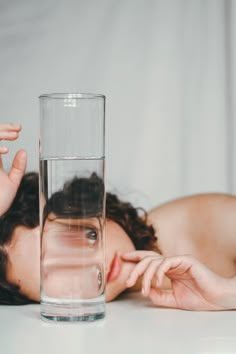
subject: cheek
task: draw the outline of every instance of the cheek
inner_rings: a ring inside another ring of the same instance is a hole
[[[108,234],[106,237],[105,246],[107,255],[108,254],[114,254],[114,252],[126,252],[130,251],[135,250],[135,248],[131,240],[125,235],[114,235]]]
[[[107,284],[106,289],[106,301],[108,302],[113,300],[114,299],[125,290],[127,289],[126,282],[129,276],[135,265],[133,263],[127,262],[123,262],[122,266],[122,270],[120,275],[119,276],[116,280]]]
[[[20,288],[20,292],[28,297],[33,300],[39,301],[40,295],[40,266],[39,259],[32,257],[18,257],[16,260],[14,257],[13,263],[14,265],[10,267],[8,274],[8,281],[18,285]]]
[[[28,296],[30,298],[37,301],[39,300],[40,288],[40,250],[39,243],[32,236],[24,245],[24,249],[19,250],[19,256],[16,260],[15,265],[15,271],[16,277],[20,280],[20,284],[21,292]]]
[[[114,299],[126,289],[125,281],[122,281],[121,280],[107,284],[106,289],[106,301],[108,302],[113,300]]]
[[[28,260],[27,262],[24,258],[24,262],[22,262],[21,274],[22,278],[22,289],[23,287],[27,289],[26,291],[28,291],[33,294],[39,294],[40,284],[40,258],[38,252],[35,252],[34,256],[30,257],[25,257],[29,259]],[[32,296],[31,294],[30,297]]]

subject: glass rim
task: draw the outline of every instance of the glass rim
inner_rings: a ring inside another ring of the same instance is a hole
[[[40,99],[46,98],[51,99],[105,99],[106,97],[106,96],[102,94],[84,93],[46,93],[48,94],[43,94],[38,97]]]

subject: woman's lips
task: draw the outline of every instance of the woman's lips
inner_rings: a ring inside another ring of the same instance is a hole
[[[107,283],[112,281],[116,279],[119,275],[121,270],[121,262],[120,258],[116,253],[111,263],[110,269],[108,274],[107,277]]]

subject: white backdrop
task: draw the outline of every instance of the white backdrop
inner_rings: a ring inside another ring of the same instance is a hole
[[[184,195],[206,191],[235,192],[236,157],[233,137],[236,130],[234,115],[235,87],[236,77],[234,65],[236,54],[235,32],[236,4],[231,0],[43,0],[0,0],[0,122],[18,122],[24,125],[20,140],[11,145],[11,152],[5,160],[5,166],[9,167],[13,154],[19,148],[27,148],[29,155],[28,170],[38,170],[38,96],[43,93],[56,92],[90,92],[106,94],[107,98],[106,123],[107,188],[117,192],[123,197],[139,205],[149,208],[167,200]]]

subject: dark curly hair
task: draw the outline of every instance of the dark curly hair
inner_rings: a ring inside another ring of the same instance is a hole
[[[9,283],[6,278],[7,260],[8,262],[7,253],[4,246],[11,243],[14,230],[17,226],[24,226],[28,228],[33,228],[39,225],[39,185],[37,173],[28,173],[23,177],[14,201],[8,211],[0,217],[0,304],[17,305],[32,303],[34,302],[24,295],[20,293],[20,289],[17,285]],[[94,173],[88,178],[75,178],[70,182],[65,184],[62,190],[53,194],[46,204],[44,211],[44,221],[50,212],[60,216],[68,212],[70,216],[81,216],[83,217],[93,215],[102,216],[95,213],[101,212],[103,202],[104,186],[102,180]],[[157,247],[157,240],[154,229],[151,225],[147,225],[147,215],[143,209],[133,207],[131,203],[121,201],[117,195],[107,192],[106,195],[106,218],[115,222],[123,228],[132,241],[136,249],[141,250],[150,250],[159,251]]]
[[[19,292],[19,287],[14,284],[9,283],[6,278],[7,262],[8,260],[6,251],[4,245],[10,245],[14,231],[17,226],[24,226],[28,228],[33,228],[40,224],[39,223],[38,178],[38,173],[29,173],[24,176],[22,180],[15,198],[10,208],[0,218],[0,304],[17,305],[30,303],[34,302]]]

